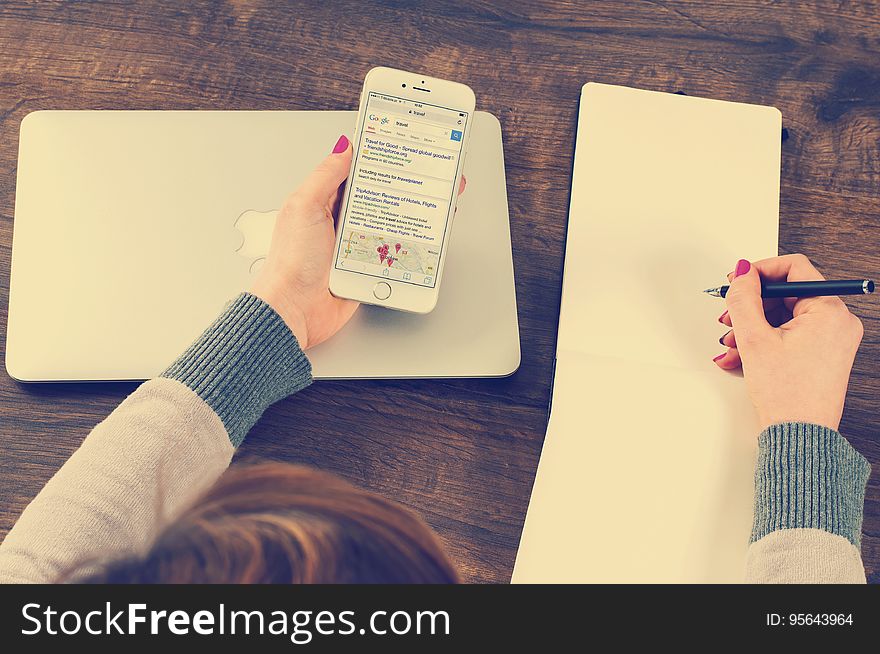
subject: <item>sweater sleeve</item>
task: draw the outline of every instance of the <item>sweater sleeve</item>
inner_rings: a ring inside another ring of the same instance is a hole
[[[0,546],[0,583],[52,582],[71,569],[90,561],[96,563],[147,549],[158,531],[215,482],[228,466],[234,451],[268,405],[311,384],[311,366],[288,327],[269,305],[251,294],[241,294],[162,375],[141,385],[86,437],[83,443],[28,506]]]
[[[755,516],[746,567],[746,581],[758,583],[865,583],[865,573],[860,554],[861,534],[865,488],[872,467],[837,431],[817,425],[800,423],[786,423],[771,426],[760,435],[755,478]]]

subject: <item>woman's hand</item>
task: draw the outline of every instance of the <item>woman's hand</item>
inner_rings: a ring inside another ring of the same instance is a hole
[[[358,302],[334,297],[329,291],[329,278],[335,238],[335,220],[341,195],[340,188],[347,178],[351,163],[352,149],[348,139],[343,134],[332,151],[312,172],[299,188],[289,195],[277,216],[266,261],[253,283],[250,291],[274,308],[293,332],[304,351],[328,339],[346,324],[358,307]]]
[[[760,281],[808,281],[825,279],[804,255],[796,254],[762,260],[752,264],[744,260],[739,261],[734,272],[729,275],[731,282],[726,298],[728,310],[718,320],[731,328],[720,341],[730,349],[714,360],[719,367],[729,370],[742,366],[747,387],[758,414],[761,430],[776,423],[793,421],[814,423],[837,430],[841,419],[852,364],[863,334],[861,322],[838,297],[793,298],[761,300]]]
[[[349,173],[353,147],[344,135],[339,138],[333,150],[286,200],[276,219],[268,255],[250,290],[274,308],[293,332],[303,350],[313,347],[328,339],[343,327],[353,315],[358,306],[357,302],[335,297],[329,291],[329,279],[335,242],[335,221],[338,216],[341,188]],[[467,181],[463,176],[457,193],[463,192]]]

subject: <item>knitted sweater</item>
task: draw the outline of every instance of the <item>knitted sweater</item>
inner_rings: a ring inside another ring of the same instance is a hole
[[[285,323],[269,305],[253,295],[243,294],[158,378],[145,382],[98,425],[25,510],[0,547],[0,582],[51,582],[82,561],[102,561],[148,549],[157,532],[214,483],[228,466],[235,448],[270,404],[311,384],[311,365]],[[755,516],[744,579],[755,582],[865,582],[859,549],[864,496],[870,465],[838,432],[818,425],[790,423],[773,426],[760,435],[755,484]]]

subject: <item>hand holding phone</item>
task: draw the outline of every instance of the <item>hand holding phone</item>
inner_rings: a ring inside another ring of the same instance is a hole
[[[267,258],[249,290],[272,306],[290,328],[304,350],[315,346],[328,339],[346,324],[358,307],[358,303],[333,296],[328,289],[330,266],[335,245],[334,218],[339,202],[340,188],[349,173],[352,151],[348,138],[341,135],[330,153],[287,198],[277,215]]]
[[[353,142],[354,154],[346,188],[341,202],[335,251],[329,280],[330,292],[338,297],[416,313],[429,313],[436,305],[475,104],[473,90],[462,84],[387,68],[374,68],[366,75]]]

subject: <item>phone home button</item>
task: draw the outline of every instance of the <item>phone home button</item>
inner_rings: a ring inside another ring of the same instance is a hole
[[[390,297],[392,291],[391,287],[388,283],[384,282],[378,282],[375,286],[373,290],[374,296],[380,300],[384,300]]]

